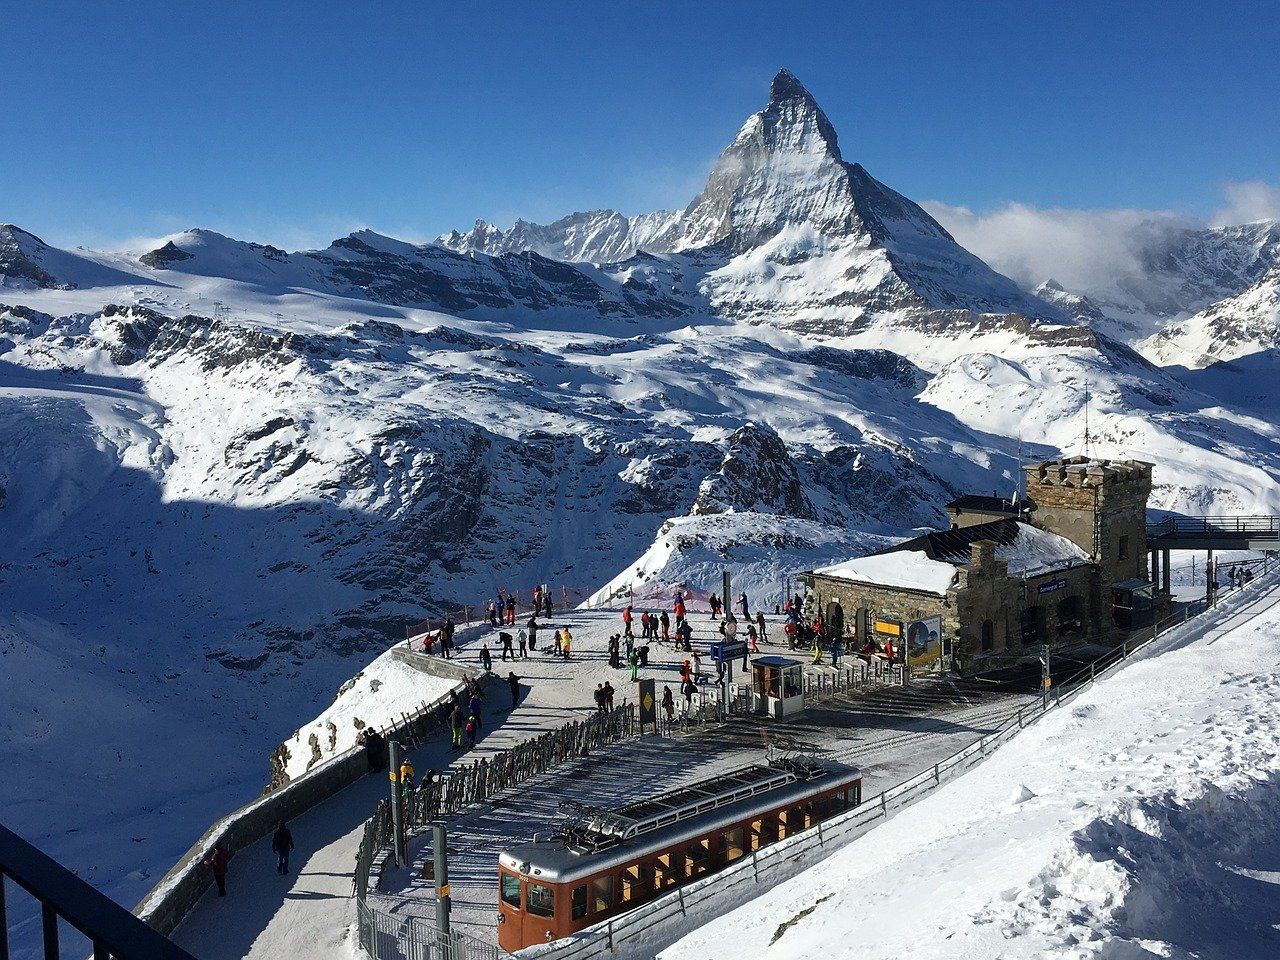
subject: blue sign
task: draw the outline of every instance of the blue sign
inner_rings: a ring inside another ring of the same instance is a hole
[[[710,645],[710,656],[717,662],[737,659],[746,655],[747,649],[747,643],[740,641],[713,641]]]
[[[1038,594],[1044,594],[1064,589],[1068,586],[1068,582],[1066,578],[1058,578],[1046,583],[1040,584],[1037,588]]]

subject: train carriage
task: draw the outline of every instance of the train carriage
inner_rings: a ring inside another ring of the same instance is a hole
[[[759,849],[813,827],[861,801],[861,774],[856,768],[825,762],[792,759],[745,767],[611,811],[595,811],[550,837],[514,845],[499,853],[499,945],[507,952],[565,937],[640,906],[670,890],[716,872]]]

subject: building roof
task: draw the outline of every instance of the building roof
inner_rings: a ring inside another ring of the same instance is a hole
[[[880,586],[921,591],[942,596],[954,584],[958,569],[971,563],[973,544],[980,541],[994,542],[996,559],[1007,561],[1009,576],[1030,578],[1091,563],[1091,557],[1070,540],[1009,517],[985,523],[929,533],[859,558],[816,570],[815,574]]]
[[[1029,502],[994,496],[989,496],[974,494],[965,494],[944,505],[947,510],[965,510],[992,513],[1006,513],[1015,514],[1031,506]]]

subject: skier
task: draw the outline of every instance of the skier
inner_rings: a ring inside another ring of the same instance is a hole
[[[678,627],[683,623],[686,613],[686,606],[681,592],[677,591],[676,599],[673,608],[676,623]]]
[[[492,672],[492,660],[490,651],[486,640],[482,645],[479,658],[486,674]]]
[[[645,610],[641,615],[641,639],[649,640],[650,620],[649,613]]]
[[[629,638],[633,638],[632,624],[633,616],[633,608],[629,605],[624,608],[621,616],[624,626],[624,634]]]
[[[201,862],[212,870],[218,891],[217,896],[222,897],[226,896],[226,878],[230,859],[232,855],[220,841],[214,843],[212,850]]]
[[[273,835],[272,842],[272,850],[277,856],[277,873],[283,875],[289,873],[289,853],[294,847],[294,841],[285,821],[280,821]]]

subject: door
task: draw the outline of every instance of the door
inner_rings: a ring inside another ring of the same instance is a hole
[[[843,637],[844,631],[843,609],[840,603],[835,600],[827,604],[825,623],[828,637]]]

